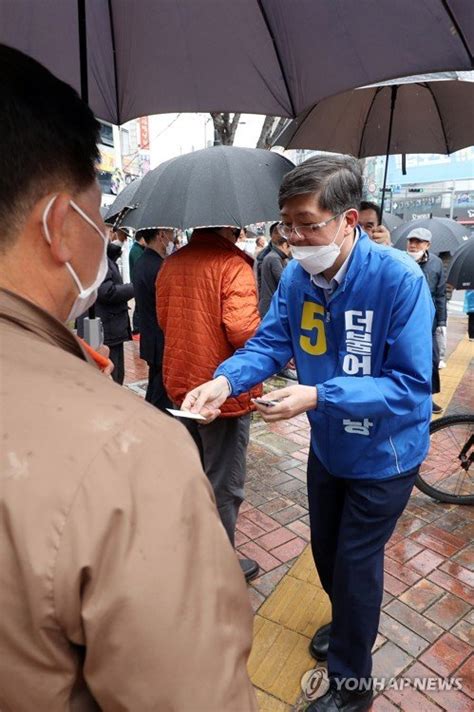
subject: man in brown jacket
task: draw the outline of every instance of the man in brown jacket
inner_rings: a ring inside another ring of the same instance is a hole
[[[200,712],[254,712],[257,706],[245,667],[251,641],[251,616],[243,577],[221,523],[195,447],[185,429],[103,375],[63,323],[88,307],[103,276],[105,252],[104,226],[99,213],[100,191],[95,179],[98,124],[74,91],[34,61],[0,44],[0,109],[2,170],[0,174],[0,365],[2,396],[0,494],[0,711],[5,712],[91,712],[97,710]]]

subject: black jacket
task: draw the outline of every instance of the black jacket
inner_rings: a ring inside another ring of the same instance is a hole
[[[433,301],[435,309],[435,315],[433,325],[433,329],[439,326],[445,326],[447,322],[447,310],[446,287],[445,273],[441,259],[428,251],[422,258],[419,265],[425,276]]]
[[[272,248],[272,244],[271,239],[262,251],[258,254],[255,261],[256,263],[256,275],[257,281],[258,293],[260,296],[261,284],[261,278],[263,261],[265,257],[269,254]]]
[[[98,291],[98,296],[95,306],[97,316],[101,318],[104,330],[104,343],[109,346],[115,346],[131,339],[131,331],[128,310],[128,301],[134,297],[134,291],[132,283],[124,284],[116,262],[121,253],[121,247],[110,243],[107,248],[108,262],[108,272]]]
[[[150,364],[161,365],[163,359],[164,341],[164,336],[157,320],[156,297],[155,285],[158,273],[164,261],[156,251],[150,248],[146,248],[141,257],[135,264],[133,276],[136,304],[140,321],[140,357]]]
[[[269,308],[274,293],[278,286],[282,272],[288,262],[288,258],[284,252],[274,245],[273,245],[262,262],[261,275],[261,284],[259,294],[259,311],[262,318],[265,316]]]

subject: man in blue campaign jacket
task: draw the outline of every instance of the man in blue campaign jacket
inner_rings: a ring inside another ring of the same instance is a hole
[[[357,160],[347,156],[317,156],[294,168],[285,178],[280,190],[281,232],[292,244],[293,260],[283,274],[269,311],[255,336],[217,369],[214,379],[190,392],[182,405],[213,419],[224,400],[279,371],[293,356],[301,384],[273,391],[265,399],[280,401],[274,406],[256,405],[268,423],[307,411],[312,433],[308,467],[308,492],[313,556],[323,586],[332,602],[332,622],[315,633],[309,649],[318,660],[328,660],[329,691],[309,707],[310,712],[353,712],[370,708],[371,650],[377,634],[383,590],[383,550],[407,502],[420,464],[428,451],[431,408],[431,349],[432,301],[421,270],[405,253],[373,243],[357,224],[363,182]]]

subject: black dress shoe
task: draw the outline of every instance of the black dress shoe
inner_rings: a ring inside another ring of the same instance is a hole
[[[338,691],[332,684],[326,694],[313,702],[306,710],[306,712],[365,712],[370,709],[373,699],[373,694],[371,690],[363,692],[349,692],[345,690]]]
[[[247,582],[252,580],[258,575],[259,571],[259,567],[258,563],[254,560],[250,559],[239,559],[240,566]]]
[[[312,657],[319,661],[323,661],[327,660],[330,633],[331,629],[331,623],[323,626],[316,632],[311,641],[309,648],[310,653]]]
[[[432,410],[433,414],[438,414],[442,413],[444,409],[438,404],[433,401],[432,402]]]

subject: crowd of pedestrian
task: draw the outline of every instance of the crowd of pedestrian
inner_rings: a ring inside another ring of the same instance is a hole
[[[0,539],[0,708],[6,710],[191,710],[253,712],[258,708],[245,665],[251,648],[252,621],[244,582],[258,575],[258,562],[235,555],[235,526],[244,495],[251,412],[270,423],[306,412],[312,429],[307,478],[313,560],[332,607],[332,623],[314,632],[309,651],[317,661],[327,660],[330,690],[310,705],[309,712],[359,712],[371,706],[371,653],[378,629],[383,590],[383,551],[406,505],[428,447],[430,415],[441,410],[431,397],[440,391],[438,335],[446,325],[446,286],[441,260],[430,252],[431,232],[418,228],[409,233],[406,253],[393,248],[378,205],[364,201],[360,163],[352,156],[313,156],[286,174],[279,192],[280,221],[271,224],[268,243],[259,235],[251,257],[240,226],[197,227],[183,246],[169,227],[138,230],[129,255],[130,282],[124,281],[118,263],[127,234],[118,227],[108,239],[99,211],[101,194],[95,177],[99,123],[73,90],[28,56],[0,45],[2,143],[7,167],[1,180],[0,323],[5,406],[2,535]],[[114,384],[66,325],[93,308],[102,321]],[[149,365],[146,404],[124,387],[124,344],[138,334],[140,357]],[[298,380],[262,396],[262,383],[291,364]],[[473,292],[465,294],[470,338],[474,338]],[[195,416],[179,423],[166,412],[171,405]],[[359,680],[357,689],[344,683]]]

